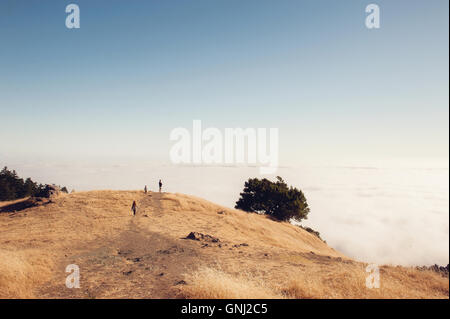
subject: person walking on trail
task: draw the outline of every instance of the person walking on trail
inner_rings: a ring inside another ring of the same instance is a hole
[[[161,193],[162,186],[162,182],[160,178],[159,183],[159,192]]]
[[[147,185],[145,185],[144,190],[145,194],[147,194]]]
[[[136,214],[137,206],[136,201],[133,201],[133,203],[131,209],[133,213],[133,216],[137,215]]]

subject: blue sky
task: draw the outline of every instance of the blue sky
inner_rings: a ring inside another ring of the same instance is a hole
[[[170,130],[179,126],[190,128],[194,119],[201,119],[205,126],[224,127],[278,127],[280,131],[280,162],[296,162],[309,159],[428,157],[448,159],[449,61],[448,0],[416,1],[376,1],[381,10],[381,29],[370,30],[365,27],[365,8],[371,1],[253,1],[248,0],[120,1],[74,1],[81,9],[81,28],[69,30],[65,26],[65,7],[71,1],[24,1],[2,0],[0,6],[0,156],[32,159],[36,157],[69,159],[106,157],[137,158],[152,160],[168,160]]]

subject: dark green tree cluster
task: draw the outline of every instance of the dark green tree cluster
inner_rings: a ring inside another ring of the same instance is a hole
[[[286,184],[278,175],[276,183],[264,178],[260,180],[256,178],[250,179],[245,183],[243,192],[240,194],[240,198],[236,203],[235,208],[254,213],[267,214],[281,221],[288,221],[292,219],[299,222],[303,219],[306,219],[310,210],[305,197],[302,191]]]
[[[24,180],[18,176],[15,170],[11,171],[5,166],[0,172],[0,201],[8,200],[12,200],[29,196],[32,196],[38,192],[43,188],[43,185],[35,183],[29,178]]]
[[[0,172],[0,201],[13,200],[30,196],[38,196],[45,188],[45,186],[37,183],[28,178],[25,180],[19,177],[15,170],[11,171],[5,166]],[[67,189],[65,187],[61,190],[67,192]]]

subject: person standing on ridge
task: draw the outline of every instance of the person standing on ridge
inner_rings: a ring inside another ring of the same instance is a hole
[[[145,185],[144,190],[145,194],[147,194],[147,185]]]
[[[137,205],[135,201],[134,200],[131,208],[131,209],[133,213],[133,217],[134,216],[136,215]]]
[[[160,178],[159,183],[159,192],[161,193],[162,186],[162,182]]]

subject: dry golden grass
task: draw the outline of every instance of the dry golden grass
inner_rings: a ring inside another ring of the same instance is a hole
[[[265,286],[264,281],[254,278],[250,275],[245,273],[238,276],[234,276],[213,268],[204,267],[194,272],[185,275],[185,280],[190,284],[178,288],[178,296],[191,299],[276,299],[283,298],[282,294],[278,294],[270,288]]]
[[[100,191],[96,192],[85,192],[62,196],[53,203],[44,206],[34,207],[15,213],[0,213],[0,220],[0,282],[0,298],[36,298],[34,288],[48,281],[58,261],[66,255],[73,254],[85,250],[86,246],[96,240],[100,242],[105,237],[112,236],[126,227],[124,219],[129,218],[130,201],[139,196],[140,192],[119,192]],[[0,207],[6,206],[20,201],[1,202]]]
[[[33,292],[33,288],[37,285],[43,283],[49,274],[49,269],[42,261],[36,260],[31,261],[26,257],[28,254],[37,255],[32,252],[14,252],[1,249],[0,252],[0,298],[30,298],[34,297]]]
[[[381,267],[380,282],[380,288],[367,288],[365,284],[367,275],[363,263],[350,266],[337,265],[327,274],[322,274],[313,272],[308,274],[304,273],[298,275],[287,283],[286,287],[282,289],[282,293],[290,298],[373,298],[388,298],[392,299],[399,298],[444,298],[445,294],[448,294],[448,279],[431,272],[426,272],[420,273],[414,269],[390,267],[386,266]]]
[[[177,287],[178,295],[185,298],[202,299],[244,299],[248,298],[263,299],[281,298],[298,299],[321,299],[328,298],[349,299],[416,298],[448,298],[448,279],[429,271],[419,274],[413,269],[405,269],[401,268],[397,271],[392,268],[383,267],[387,276],[382,276],[380,288],[367,288],[365,284],[367,274],[359,264],[357,267],[336,267],[327,274],[317,273],[317,269],[312,269],[307,272],[297,272],[292,268],[291,278],[280,278],[276,281],[259,276],[254,276],[248,273],[233,275],[214,268],[204,268],[185,275],[186,286]]]
[[[265,216],[255,214],[251,214],[238,210],[226,208],[196,197],[180,194],[165,194],[162,200],[163,211],[168,213],[164,220],[169,222],[171,226],[178,232],[179,236],[185,236],[194,229],[199,232],[204,232],[222,238],[231,238],[236,242],[247,243],[251,245],[262,246],[273,248],[281,248],[304,252],[314,252],[336,257],[345,257],[311,234],[298,227],[291,225],[290,223],[274,221]],[[223,214],[218,214],[218,212],[223,212]]]
[[[352,260],[333,249],[315,236],[296,226],[274,221],[267,217],[226,208],[196,197],[179,194],[145,194],[137,191],[95,191],[64,195],[48,205],[31,208],[15,213],[0,213],[0,298],[34,298],[45,296],[71,298],[64,285],[64,262],[75,260],[83,262],[82,277],[83,293],[76,296],[82,298],[132,298],[136,297],[159,298],[173,297],[198,298],[448,298],[449,280],[433,272],[404,267],[380,266],[380,289],[367,289],[365,283],[367,264]],[[192,231],[219,237],[221,246],[216,244],[205,246],[200,242],[182,239]],[[136,264],[118,253],[118,248],[133,251],[133,257],[141,257],[141,264]],[[130,207],[133,200],[138,201],[138,215],[131,217]],[[175,285],[182,277],[186,281],[186,285]],[[166,255],[159,251],[175,249]],[[127,270],[133,270],[132,275],[123,275]],[[159,276],[159,266],[165,276]],[[0,202],[0,207],[9,204]],[[244,243],[249,246],[235,246]],[[143,271],[147,268],[155,271]]]

